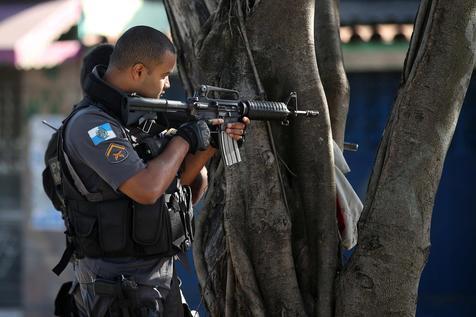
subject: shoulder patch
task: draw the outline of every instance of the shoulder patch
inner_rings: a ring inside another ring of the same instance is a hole
[[[88,133],[92,141],[96,146],[101,143],[107,140],[112,139],[116,137],[116,135],[112,129],[110,123],[105,123],[101,125],[96,127],[89,130]]]
[[[105,154],[107,161],[111,163],[118,163],[123,161],[127,158],[129,153],[128,152],[125,146],[119,144],[113,143],[111,143],[108,147]]]

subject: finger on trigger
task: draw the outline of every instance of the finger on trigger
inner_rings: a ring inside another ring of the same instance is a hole
[[[246,126],[242,123],[231,123],[227,125],[228,128],[239,129],[244,129],[245,127]]]
[[[227,128],[226,131],[229,135],[230,134],[241,136],[243,133],[243,129],[229,128]]]
[[[211,119],[207,122],[209,122],[209,124],[214,125],[219,125],[224,123],[224,120],[223,119],[215,118],[216,119]]]

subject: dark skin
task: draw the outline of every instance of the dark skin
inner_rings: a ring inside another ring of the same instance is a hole
[[[184,167],[181,177],[181,184],[190,185],[192,190],[192,200],[195,204],[202,196],[208,185],[205,164],[216,154],[216,149],[210,146],[205,150],[193,154],[189,154],[189,143],[179,136],[174,136],[160,155],[148,162],[146,168],[131,177],[119,186],[119,190],[135,201],[142,204],[153,204],[160,198],[173,180],[184,161]],[[167,51],[159,59],[156,65],[147,66],[142,63],[137,63],[126,68],[118,68],[110,65],[107,70],[104,79],[113,86],[127,93],[137,93],[142,96],[150,98],[158,98],[170,85],[168,76],[175,66],[176,57],[174,53]],[[236,141],[241,139],[250,120],[245,117],[242,122],[227,124],[225,132]],[[215,125],[224,124],[222,119],[214,119],[210,124]]]

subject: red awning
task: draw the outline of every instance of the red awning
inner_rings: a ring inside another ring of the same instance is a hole
[[[81,44],[77,41],[54,42],[61,34],[67,31],[80,20],[81,8],[79,0],[58,0],[44,2],[31,6],[5,18],[0,23],[0,63],[7,64],[12,64],[19,68],[36,68],[51,67],[63,62],[65,60],[78,54]]]

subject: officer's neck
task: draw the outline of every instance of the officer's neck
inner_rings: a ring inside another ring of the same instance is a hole
[[[135,92],[135,90],[127,72],[127,71],[120,70],[114,67],[108,67],[104,75],[103,80],[110,85],[115,88],[125,93],[129,94]]]

